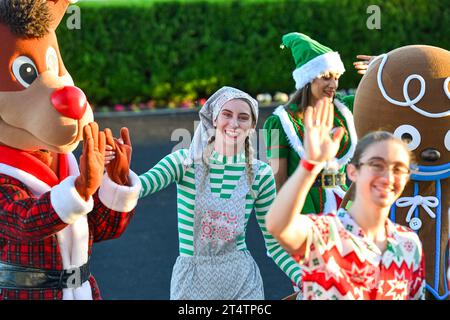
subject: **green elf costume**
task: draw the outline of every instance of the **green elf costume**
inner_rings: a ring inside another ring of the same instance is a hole
[[[352,114],[354,96],[344,96],[336,95],[333,102],[334,106],[334,127],[342,127],[346,129],[335,162],[335,169],[333,173],[328,170],[318,178],[308,195],[301,213],[329,213],[337,210],[347,189],[345,182],[345,168],[354,153],[357,137]],[[297,105],[293,104],[289,106],[280,105],[267,119],[264,125],[268,159],[281,158],[287,158],[287,173],[288,177],[294,172],[304,155],[303,141],[304,131],[302,120],[295,117],[294,114],[297,110]],[[301,89],[306,85],[326,72],[333,72],[339,74],[345,73],[345,69],[338,53],[301,33],[290,33],[283,36],[281,46],[290,48],[296,65],[293,75],[297,90]]]

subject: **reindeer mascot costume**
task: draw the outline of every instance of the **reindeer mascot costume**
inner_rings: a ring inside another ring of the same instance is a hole
[[[93,242],[115,238],[121,235],[133,215],[140,188],[139,178],[129,170],[129,161],[124,171],[126,176],[103,175],[104,165],[105,133],[99,132],[98,127],[93,121],[93,114],[83,92],[75,86],[64,66],[59,52],[55,31],[69,4],[68,0],[0,0],[0,258],[0,299],[100,299],[100,294],[96,283],[89,270],[89,258]],[[82,138],[84,138],[83,153],[80,159],[80,169],[72,153]],[[125,186],[115,182],[127,181]]]
[[[417,232],[423,244],[426,265],[427,294],[428,298],[445,299],[449,297],[448,278],[448,252],[450,200],[450,52],[441,48],[421,45],[414,45],[399,48],[378,57],[372,62],[360,83],[355,97],[354,114],[356,130],[359,137],[378,129],[389,131],[406,142],[413,153],[418,166],[413,172],[403,193],[391,210],[391,220],[409,227]]]

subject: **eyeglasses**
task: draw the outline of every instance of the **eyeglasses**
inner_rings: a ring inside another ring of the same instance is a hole
[[[407,166],[403,164],[396,163],[392,164],[388,164],[386,161],[379,159],[373,159],[366,162],[361,162],[356,165],[357,168],[362,167],[360,166],[366,165],[372,173],[378,176],[384,176],[388,170],[392,172],[394,176],[401,177],[405,177],[410,175],[413,171]]]

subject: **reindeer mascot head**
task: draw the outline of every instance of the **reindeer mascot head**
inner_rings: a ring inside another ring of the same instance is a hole
[[[12,1],[0,1],[0,37],[2,44],[2,49],[0,53],[0,143],[18,149],[30,151],[46,150],[58,153],[67,153],[73,151],[77,146],[82,137],[82,128],[88,123],[93,121],[93,113],[83,92],[75,86],[62,61],[56,37],[55,30],[63,16],[68,4],[66,0],[54,1]]]
[[[381,56],[371,63],[367,72],[361,81],[355,97],[354,115],[357,133],[360,137],[369,132],[380,129],[389,131],[406,142],[413,153],[418,165],[403,193],[391,210],[391,219],[396,222],[408,226],[417,232],[424,245],[428,294],[442,300],[450,296],[446,276],[448,265],[448,245],[450,192],[450,52],[434,46],[414,45],[399,48]]]
[[[104,174],[105,135],[93,121],[93,113],[84,93],[75,86],[62,61],[55,32],[69,4],[69,0],[0,0],[0,239],[0,299],[99,299],[100,295],[94,279],[89,273],[89,256],[93,242],[118,237],[125,229],[133,212],[139,190],[137,177],[130,171],[130,186],[119,185]],[[84,137],[84,142],[80,168],[71,152]]]

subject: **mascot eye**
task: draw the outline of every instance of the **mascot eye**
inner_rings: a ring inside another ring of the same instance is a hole
[[[450,130],[448,131],[447,132],[444,139],[444,144],[447,150],[450,151]]]
[[[38,76],[38,72],[36,67],[33,61],[29,58],[25,56],[19,56],[14,60],[12,68],[13,73],[15,77],[20,84],[26,88],[28,88],[31,84]]]
[[[56,51],[53,47],[49,47],[47,50],[46,56],[46,60],[47,70],[55,72],[56,75],[59,75],[59,70],[58,57]]]
[[[407,146],[411,151],[416,149],[420,144],[421,140],[421,136],[418,130],[414,127],[410,125],[401,125],[394,131],[394,135],[404,141],[407,145]]]

